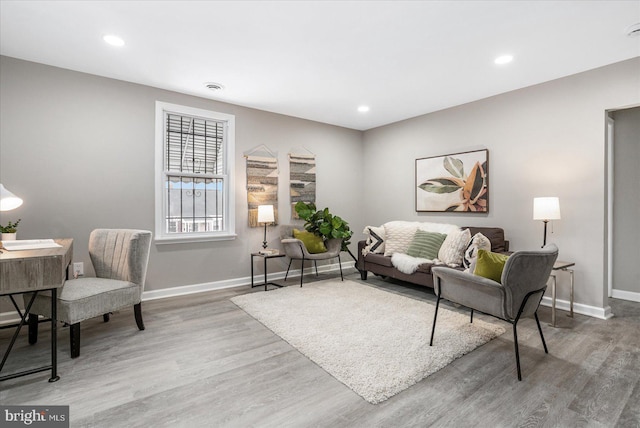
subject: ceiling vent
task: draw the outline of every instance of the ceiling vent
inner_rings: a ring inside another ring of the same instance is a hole
[[[640,23],[637,23],[627,28],[627,35],[630,37],[636,37],[640,36]]]
[[[206,88],[210,89],[208,90],[217,91],[221,90],[224,88],[221,84],[213,82],[208,82],[204,84]]]

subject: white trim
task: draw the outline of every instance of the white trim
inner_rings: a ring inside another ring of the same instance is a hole
[[[611,297],[635,302],[640,302],[640,293],[636,292],[627,291],[623,290],[614,289],[613,288]]]
[[[159,244],[167,244],[225,240],[232,240],[236,238],[235,227],[235,115],[228,114],[158,101],[156,101],[155,116],[155,169],[154,173],[155,203],[155,226],[154,243]],[[191,234],[165,234],[164,222],[165,202],[163,184],[159,178],[164,175],[164,140],[165,112],[198,117],[224,122],[224,128],[226,144],[225,151],[225,170],[224,179],[226,202],[224,211],[226,230],[222,232],[218,232]]]
[[[147,301],[165,298],[174,297],[229,288],[251,285],[251,278],[248,276],[239,278],[191,285],[168,288],[157,290],[144,291],[142,295],[142,300]],[[318,267],[318,272],[323,273],[339,271],[339,265],[335,263],[328,265],[323,265]],[[268,274],[268,281],[284,279],[286,272],[282,271]],[[264,272],[255,273],[254,280],[254,286],[262,285],[264,278]],[[289,271],[288,278],[300,277],[300,269],[294,270]],[[305,269],[305,275],[315,274],[315,268],[309,267]],[[343,272],[348,273],[355,268],[345,268],[343,265]]]
[[[613,242],[614,238],[613,233],[614,196],[614,157],[615,121],[607,115],[607,137],[606,141],[607,159],[607,221],[607,237],[606,248],[607,254],[606,256],[607,264],[606,268],[607,272],[607,296],[612,298],[613,286]]]
[[[183,296],[192,294],[242,286],[246,287],[251,284],[251,278],[249,276],[240,278],[197,284],[167,288],[159,290],[154,290],[144,291],[142,295],[142,301],[148,301],[167,298]],[[0,313],[0,325],[19,322],[19,318],[14,310],[9,312]],[[317,267],[319,273],[325,273],[339,271],[339,265],[336,263]],[[262,286],[264,278],[264,272],[255,273],[254,282],[254,287]],[[268,274],[268,281],[284,279],[285,271]],[[288,278],[294,278],[299,277],[300,273],[299,269],[295,270],[290,270]],[[355,268],[351,267],[342,266],[344,274],[355,272]],[[315,274],[315,268],[309,267],[305,269],[305,275]],[[297,286],[297,282],[291,284]]]
[[[602,308],[579,303],[574,303],[574,313],[589,316],[596,318],[605,320],[613,317],[610,306]],[[556,310],[569,311],[570,307],[570,303],[566,300],[556,299]],[[543,306],[552,307],[552,297],[544,296],[540,304]]]

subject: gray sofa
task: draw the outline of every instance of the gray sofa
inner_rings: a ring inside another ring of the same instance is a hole
[[[384,277],[392,278],[423,286],[433,287],[433,278],[431,270],[433,264],[427,263],[420,265],[417,271],[411,274],[402,273],[392,265],[390,256],[385,256],[381,254],[369,253],[364,257],[363,250],[367,242],[363,240],[358,242],[358,258],[356,266],[360,273],[362,280],[366,280],[369,272]],[[509,241],[505,240],[503,229],[494,227],[462,227],[462,229],[469,229],[472,237],[477,233],[481,233],[491,241],[491,251],[501,253],[505,253],[509,251]]]

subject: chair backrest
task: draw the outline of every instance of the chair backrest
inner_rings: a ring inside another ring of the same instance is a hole
[[[295,229],[304,230],[304,227],[300,226],[297,226],[289,224],[284,224],[286,225],[280,225],[279,228],[280,235],[280,239],[284,239],[293,238],[293,230]]]
[[[549,244],[540,250],[524,251],[518,251],[512,254],[507,260],[502,274],[501,281],[506,290],[505,312],[511,319],[515,318],[526,295],[532,291],[544,289],[540,292],[530,297],[523,311],[522,316],[532,315],[536,311],[550,275],[553,266],[558,256],[558,247],[554,244]]]
[[[114,279],[132,282],[140,286],[140,293],[143,289],[145,281],[150,250],[152,233],[145,230],[115,229],[96,229],[91,232],[89,240],[89,253],[97,277],[101,278]]]

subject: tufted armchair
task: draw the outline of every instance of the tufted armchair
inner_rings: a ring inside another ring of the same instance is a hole
[[[281,228],[281,243],[285,253],[290,259],[285,278],[286,280],[293,260],[301,260],[301,267],[300,286],[302,288],[304,268],[304,262],[307,260],[313,260],[316,273],[318,276],[317,263],[318,260],[329,260],[334,258],[338,258],[341,276],[341,280],[343,280],[343,274],[341,264],[340,254],[342,247],[342,239],[330,239],[326,241],[327,252],[314,254],[308,252],[303,242],[293,237],[293,229],[296,227],[292,225],[283,225]]]
[[[80,352],[80,322],[95,317],[102,315],[105,322],[109,322],[109,313],[134,305],[134,315],[139,330],[145,329],[142,317],[141,298],[144,287],[152,235],[150,231],[121,229],[97,229],[91,232],[89,240],[89,252],[92,264],[96,273],[96,277],[86,277],[66,281],[58,294],[57,303],[57,319],[70,325],[70,336],[71,358],[77,358]],[[37,340],[38,314],[50,317],[51,295],[41,292],[36,297],[29,315],[29,342],[33,345]],[[25,300],[30,299],[30,295],[25,295]]]
[[[506,261],[500,283],[487,278],[445,267],[432,267],[434,279],[434,290],[437,300],[432,329],[430,344],[432,347],[439,304],[442,298],[467,307],[471,309],[471,322],[473,322],[473,311],[476,310],[503,320],[512,323],[518,380],[522,379],[521,374],[517,334],[517,324],[521,317],[534,315],[545,352],[548,352],[537,314],[537,310],[544,294],[551,271],[558,255],[558,247],[554,244],[548,244],[542,250],[514,252]]]

